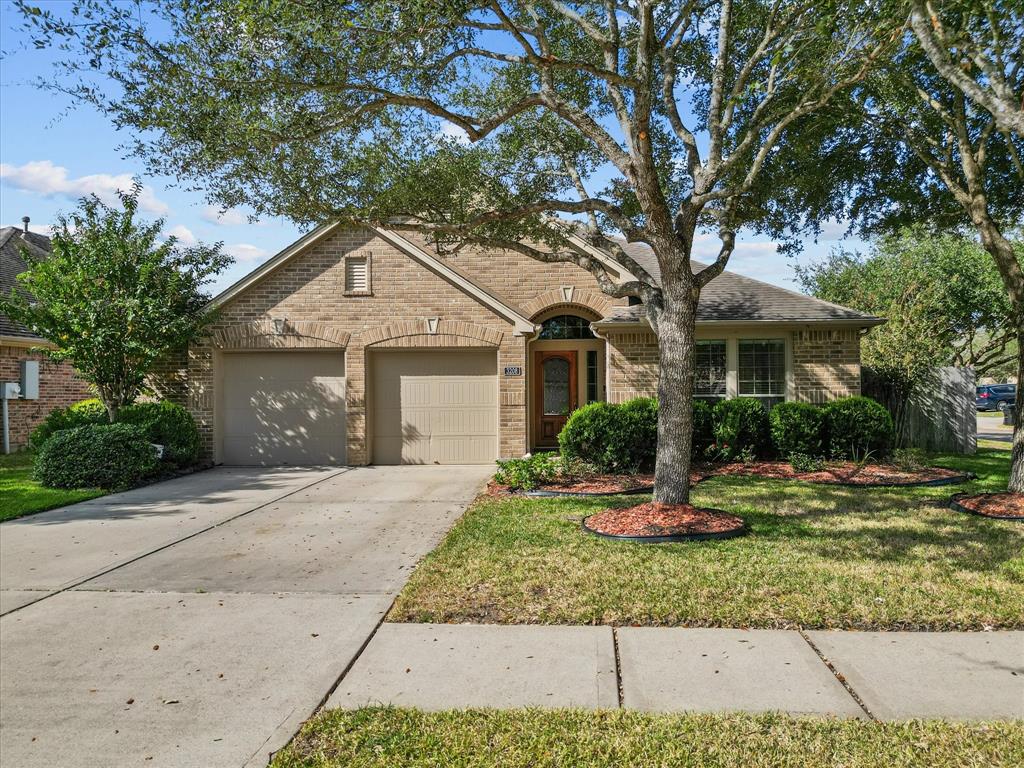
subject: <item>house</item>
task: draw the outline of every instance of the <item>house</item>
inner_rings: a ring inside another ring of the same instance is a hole
[[[50,411],[93,396],[87,384],[69,363],[51,361],[39,352],[40,348],[51,346],[49,342],[0,313],[0,383],[19,382],[21,363],[27,360],[39,361],[39,395],[37,399],[8,400],[10,450],[17,450],[26,446],[32,431]],[[46,236],[29,231],[27,216],[23,228],[7,227],[0,229],[0,295],[9,295],[16,285],[16,276],[26,270],[23,249],[38,257],[45,257],[50,251],[50,240]]]
[[[519,254],[468,248],[444,255],[421,237],[378,227],[352,228],[333,223],[313,230],[212,300],[218,316],[207,339],[164,367],[162,394],[188,403],[200,426],[207,454],[226,464],[486,463],[553,445],[569,411],[593,400],[619,401],[655,393],[659,351],[641,305],[601,294],[590,274],[574,265],[542,263]],[[882,320],[728,272],[709,283],[700,302],[698,395],[710,399],[740,395],[762,398],[767,405],[789,399],[816,402],[860,392],[860,335]],[[656,277],[658,268],[650,250],[630,244],[631,254]],[[616,279],[629,279],[622,268],[594,249]]]

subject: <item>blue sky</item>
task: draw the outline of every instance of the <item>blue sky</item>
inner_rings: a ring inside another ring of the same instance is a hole
[[[286,219],[271,219],[249,224],[245,211],[233,210],[222,215],[206,202],[201,192],[187,192],[171,178],[144,176],[141,161],[125,157],[120,148],[131,137],[115,130],[104,117],[88,107],[73,107],[66,96],[39,89],[32,81],[50,73],[54,54],[25,46],[19,29],[19,18],[8,0],[0,0],[0,49],[5,53],[0,63],[0,224],[21,226],[21,217],[28,215],[33,229],[44,233],[58,211],[73,209],[78,198],[92,192],[109,201],[114,199],[115,190],[129,187],[132,176],[140,176],[145,188],[140,204],[144,218],[166,218],[166,231],[184,242],[223,242],[226,251],[235,257],[237,262],[210,287],[214,293],[226,287],[299,237],[303,231]],[[755,278],[793,289],[793,271],[790,260],[778,254],[771,240],[741,234],[728,269]],[[828,227],[817,243],[807,241],[801,263],[823,257],[837,243],[843,227]],[[694,259],[713,260],[718,248],[717,237],[707,235],[694,244]],[[859,245],[856,241],[845,241],[847,248]]]

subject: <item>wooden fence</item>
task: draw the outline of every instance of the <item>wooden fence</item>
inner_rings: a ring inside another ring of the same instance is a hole
[[[964,454],[974,454],[977,446],[974,372],[972,368],[940,367],[931,370],[920,383],[915,392],[901,408],[897,398],[866,367],[863,372],[863,394],[882,402],[892,412],[897,423],[897,445],[904,447],[915,447],[930,451]]]

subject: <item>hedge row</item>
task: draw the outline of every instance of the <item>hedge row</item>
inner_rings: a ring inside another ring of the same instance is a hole
[[[198,461],[200,445],[198,429],[192,416],[181,406],[168,402],[135,403],[120,409],[117,423],[110,425],[105,407],[97,400],[87,400],[62,409],[56,409],[32,432],[31,444],[38,452],[34,464],[34,478],[45,486],[60,488],[96,487],[115,489],[130,487],[158,471],[191,466]],[[165,446],[159,459],[153,444]]]
[[[860,459],[870,455],[879,458],[887,454],[892,446],[895,429],[888,410],[874,400],[860,396],[837,399],[822,406],[793,402],[782,403],[767,411],[759,399],[738,397],[713,404],[699,400],[694,401],[692,453],[694,459],[729,460],[798,454],[805,456]],[[653,467],[656,453],[658,406],[654,398],[639,398],[618,405],[602,402],[589,404],[572,413],[559,437],[560,452],[565,459],[587,462],[601,472],[627,472],[648,471]]]

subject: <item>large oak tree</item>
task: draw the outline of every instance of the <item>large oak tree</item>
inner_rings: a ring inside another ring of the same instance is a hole
[[[523,253],[541,261],[574,263],[591,273],[605,294],[642,299],[660,349],[659,426],[655,499],[668,503],[688,501],[696,315],[701,289],[724,270],[742,227],[784,235],[829,211],[828,186],[819,169],[803,162],[806,146],[826,138],[830,105],[856,85],[894,37],[875,20],[876,5],[858,0],[592,0],[443,0],[344,2],[322,0],[158,0],[142,4],[76,0],[57,16],[20,3],[39,45],[62,45],[67,69],[56,85],[96,105],[139,137],[134,149],[154,171],[189,179],[222,206],[248,205],[258,214],[283,215],[301,223],[369,221],[424,231],[443,248],[471,244]],[[566,238],[570,229],[609,252],[636,279],[616,283],[590,249]],[[721,245],[715,262],[700,269],[689,260],[699,231],[717,232]],[[651,246],[660,266],[660,283],[624,251],[616,237]]]

